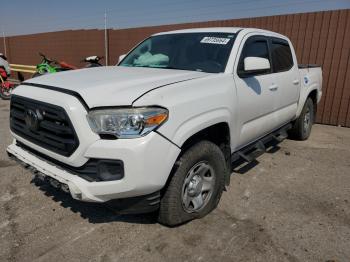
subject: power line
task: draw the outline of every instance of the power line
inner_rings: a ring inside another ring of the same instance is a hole
[[[212,11],[210,7],[209,12],[201,12],[194,14],[182,16],[180,15],[174,14],[174,9],[172,10],[165,11],[160,14],[158,13],[154,13],[150,16],[142,18],[143,17],[135,17],[133,16],[130,20],[130,13],[126,19],[118,19],[118,18],[123,16],[117,16],[118,27],[119,28],[126,28],[120,25],[126,22],[130,24],[130,21],[135,22],[135,21],[145,27],[145,22],[152,21],[151,25],[165,24],[169,22],[160,21],[159,18],[172,19],[185,20],[183,21],[178,21],[175,23],[186,23],[186,19],[190,19],[191,22],[195,22],[193,20],[194,16],[198,17],[199,16],[213,15],[218,15],[218,11]],[[321,2],[328,2],[328,0],[313,0],[307,1],[298,1],[291,3],[285,3],[266,6],[261,7],[245,8],[229,10],[220,11],[220,14],[226,14],[236,12],[234,13],[245,11],[254,11],[275,8],[282,7],[293,6],[297,4],[305,4]],[[226,3],[225,6],[231,6],[243,3],[250,2],[254,2],[257,0],[247,0],[243,1],[238,1],[231,3]],[[96,26],[102,28],[102,24],[99,22],[88,24],[87,26],[85,23],[83,26],[84,28]],[[195,11],[202,10],[208,10],[208,6],[196,9]],[[188,11],[188,9],[179,9],[175,11],[183,12]],[[127,28],[134,27],[138,27],[138,25],[136,24],[132,26],[128,25]],[[220,20],[224,20],[219,17],[217,18],[211,18],[211,20],[217,19]],[[60,28],[67,28],[68,24],[67,26],[63,26]],[[48,27],[52,27],[52,25],[47,25]],[[89,22],[91,22],[91,18],[89,18]],[[73,28],[77,28],[76,24]],[[172,13],[169,16],[168,13]],[[124,13],[126,17],[127,14]],[[107,13],[111,13],[110,11]],[[225,19],[231,19],[227,18]],[[71,29],[71,27],[68,28]]]
[[[134,19],[133,15],[137,16],[138,15],[145,14],[145,10],[134,10],[122,11],[119,9],[107,9],[107,13],[111,14],[114,13],[118,13],[117,18],[121,18],[119,17],[130,19]],[[196,11],[210,9],[214,7],[221,6],[233,6],[238,5],[244,3],[265,2],[260,0],[246,0],[244,1],[241,0],[237,1],[231,1],[213,5],[208,5],[196,8]],[[89,16],[90,15],[85,14],[81,16],[76,16],[73,18],[68,19],[64,19],[64,22],[75,22],[73,21],[82,22],[86,21],[91,23],[92,18],[99,18],[97,17],[95,12],[93,17]],[[157,12],[162,14],[167,13],[182,12],[187,11],[190,9],[183,8],[169,9],[167,5],[165,10],[161,10],[157,9]],[[31,25],[42,25],[42,17],[39,19],[31,19],[31,21],[26,21]],[[52,21],[61,23],[62,19],[55,20],[51,17],[47,19],[47,23],[54,22]],[[187,1],[183,3],[192,4]],[[30,23],[33,21],[37,21],[37,23]],[[181,3],[180,1],[175,4]],[[176,3],[171,3],[174,4]]]
[[[256,0],[238,0],[240,1],[236,1],[222,2],[214,4],[202,6],[195,9],[196,11],[204,9],[210,9],[214,7],[231,6],[232,6],[249,3],[258,2],[262,3],[266,3],[266,1]],[[109,9],[109,13],[112,13],[113,11],[117,11],[121,14],[118,14],[117,18],[122,17],[126,17],[130,18],[130,14],[136,14],[141,13],[139,14],[143,14],[146,12],[143,10],[138,10],[126,12],[120,12],[120,10],[111,9],[110,11]],[[167,4],[165,11],[157,9],[157,13],[173,13],[178,11],[180,12],[187,11],[190,9],[188,8],[184,8],[181,6],[182,8],[175,8],[169,9]],[[187,1],[186,3],[191,4],[191,3]],[[176,3],[177,5],[178,7],[178,3]]]
[[[237,9],[233,10],[236,12],[247,11],[254,11],[268,9],[281,7],[294,6],[294,5],[303,3],[304,4],[309,3],[324,2],[328,2],[328,0],[312,0],[308,1],[302,0],[304,1],[298,1],[291,3],[280,4],[261,7],[247,8]],[[177,18],[175,19],[181,18],[179,19],[186,18],[192,18],[194,17],[193,13],[192,15],[181,16],[175,15],[172,16],[166,15],[165,18]],[[140,21],[144,22],[148,20],[150,20],[154,21],[154,17],[150,17],[143,18],[133,19],[133,21]],[[219,14],[216,12],[210,11],[212,12],[197,13],[197,15],[202,15],[200,16],[206,15]],[[229,12],[232,13],[232,10],[226,10],[224,11],[220,11],[220,14],[224,14]],[[118,20],[118,24],[124,21],[130,21],[128,20]]]
[[[144,14],[145,10],[143,9],[134,10],[130,11],[129,9],[127,10],[122,10],[120,8],[116,9],[107,9],[108,13],[118,13],[118,17],[130,17],[130,15],[135,14]],[[65,22],[76,21],[80,20],[83,21],[91,21],[91,18],[96,17],[96,13],[100,13],[95,11],[90,13],[88,12],[84,12],[84,15],[74,15],[74,18],[64,19]],[[36,17],[32,18],[27,22],[38,22],[33,25],[38,24],[42,24],[42,20],[49,21],[56,21],[61,22],[63,18],[53,18],[51,14],[49,17],[46,17],[40,16],[40,18]],[[161,7],[165,7],[168,11],[170,5],[171,6],[174,5],[178,6],[180,3],[182,6],[186,6],[188,4],[192,4],[191,2],[187,1],[177,1],[172,3],[167,3],[167,5]],[[240,1],[230,1],[230,0],[227,2],[220,2],[221,6],[223,3],[223,5],[235,3],[244,3],[247,1],[238,0]],[[248,2],[253,1],[259,1],[261,2],[263,0],[247,0]],[[156,9],[160,12],[162,12],[162,8],[160,9]],[[105,11],[101,9],[100,14],[101,14]],[[170,10],[171,11],[174,9]]]

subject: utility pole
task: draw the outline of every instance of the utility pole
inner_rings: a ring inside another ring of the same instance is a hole
[[[105,40],[104,38],[105,44],[105,57],[106,65],[107,67],[109,62],[108,59],[108,40],[107,23],[107,13],[105,9],[104,18],[104,36]]]
[[[5,35],[4,28],[2,31],[3,38],[4,52],[5,56],[7,56],[6,40]]]

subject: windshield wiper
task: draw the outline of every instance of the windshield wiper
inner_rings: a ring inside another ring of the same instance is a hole
[[[149,67],[151,66],[145,65],[133,65],[130,67]]]
[[[154,67],[157,68],[164,69],[168,69],[181,70],[192,71],[194,70],[187,69],[176,67],[171,66],[167,66],[165,67]]]
[[[203,71],[199,69],[192,70],[194,69],[186,69],[178,67],[170,66],[158,66],[142,65],[127,65],[130,67],[144,67],[148,68],[163,69],[172,69],[176,70],[193,71],[200,71],[198,70]]]

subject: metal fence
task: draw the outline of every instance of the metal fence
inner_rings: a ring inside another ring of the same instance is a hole
[[[198,27],[234,26],[262,28],[288,35],[295,47],[299,63],[322,64],[323,72],[323,97],[318,109],[317,122],[326,124],[346,126],[350,128],[350,21],[350,9],[342,10],[319,12],[239,19],[203,22],[147,27],[116,30],[108,30],[108,44],[110,64],[115,64],[119,56],[129,50],[140,41],[151,34],[163,31],[178,29]],[[91,55],[104,55],[104,30],[75,30],[10,37],[6,38],[7,52],[10,62],[18,64],[37,64],[40,60],[39,51],[46,54],[50,57],[56,58],[79,66],[81,58]],[[0,51],[4,51],[3,40],[0,37]]]

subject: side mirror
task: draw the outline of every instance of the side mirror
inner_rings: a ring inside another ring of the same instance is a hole
[[[123,54],[119,56],[118,63],[119,63],[125,58],[126,54]]]
[[[269,60],[265,58],[255,57],[246,57],[244,60],[244,70],[243,74],[246,75],[248,75],[262,73],[269,71],[271,68],[271,66]]]

